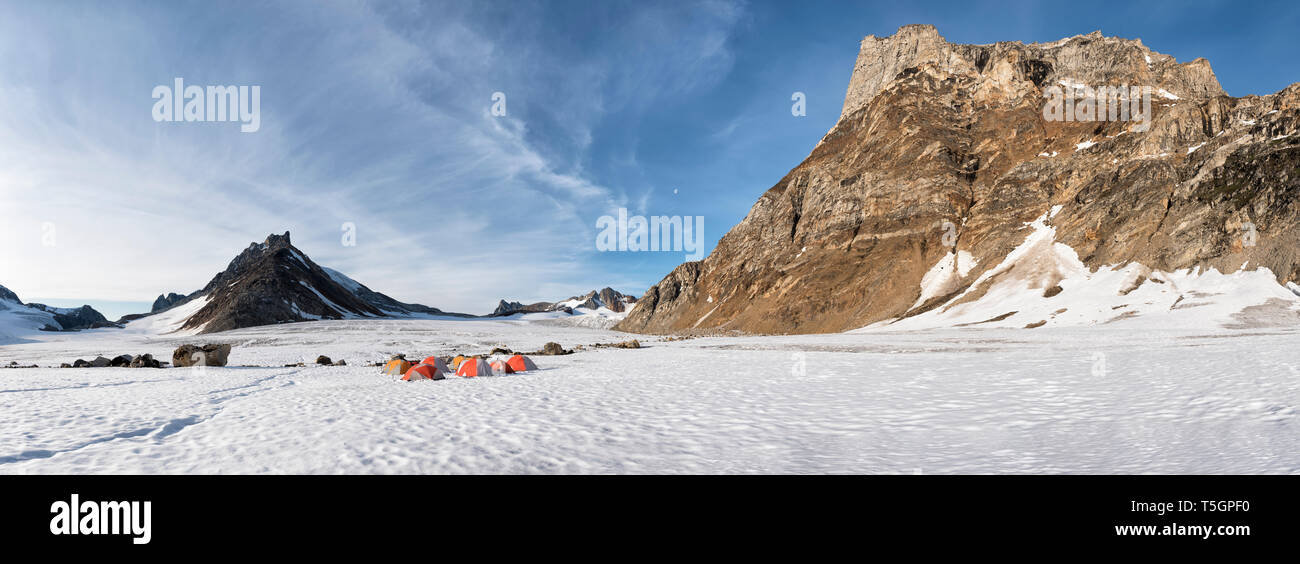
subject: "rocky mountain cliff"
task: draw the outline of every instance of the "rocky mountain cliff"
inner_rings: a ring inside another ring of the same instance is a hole
[[[160,294],[158,298],[153,302],[150,313],[157,313],[168,309],[186,301],[188,297],[174,293]]]
[[[418,304],[407,304],[370,289],[336,271],[319,266],[290,243],[290,233],[271,235],[262,243],[253,243],[236,257],[200,291],[181,302],[203,300],[194,313],[185,318],[182,329],[195,329],[203,333],[279,323],[324,319],[404,317],[420,314],[463,316]],[[164,309],[177,307],[175,303]]]
[[[529,313],[559,311],[573,314],[575,309],[581,308],[594,311],[604,307],[615,313],[622,313],[638,301],[636,297],[623,294],[609,287],[598,290],[594,290],[582,296],[575,296],[568,299],[555,302],[539,302],[525,305],[520,302],[515,302],[500,300],[491,316],[505,316],[517,313]]]
[[[1300,279],[1300,83],[1268,96],[1227,97],[1204,58],[1182,64],[1134,40],[1105,37],[1098,32],[1044,44],[957,45],[948,43],[932,26],[911,25],[886,38],[867,37],[862,43],[839,120],[801,164],[768,190],[704,260],[681,265],[648,291],[617,329],[653,333],[707,330],[790,333],[833,332],[890,322],[983,299],[991,287],[1013,276],[1027,295],[1066,302],[1078,287],[1061,288],[1062,271],[1054,259],[1035,263],[1044,254],[1016,252],[1034,232],[1050,235],[1049,245],[1061,244],[1089,269],[1139,264],[1145,273],[1108,292],[1117,294],[1166,281],[1156,273],[1183,270],[1231,272],[1267,268],[1279,285]],[[1048,121],[1044,111],[1053,87],[1063,88],[1072,104],[1090,96],[1081,86],[1150,86],[1152,93],[1148,127],[1131,120]]]

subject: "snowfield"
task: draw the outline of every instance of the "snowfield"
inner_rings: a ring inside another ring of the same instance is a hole
[[[642,336],[643,349],[596,349],[557,357],[534,356],[541,371],[514,375],[406,383],[364,365],[401,351],[409,355],[486,352],[497,344],[528,351],[554,340],[567,347],[627,340],[627,334],[542,320],[352,320],[297,323],[194,337],[159,333],[162,320],[118,330],[39,334],[0,349],[0,363],[52,365],[100,355],[151,353],[166,361],[179,343],[227,342],[234,344],[229,367],[150,369],[0,369],[0,473],[963,473],[1300,473],[1300,360],[1297,327],[1179,330],[1109,324],[1088,327],[976,328],[802,336],[704,338],[670,342]],[[350,363],[345,367],[282,367],[324,354]]]

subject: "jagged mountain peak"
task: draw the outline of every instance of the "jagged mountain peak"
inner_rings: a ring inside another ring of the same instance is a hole
[[[986,96],[1018,97],[1027,95],[1034,89],[1063,81],[1085,84],[1128,85],[1148,84],[1183,98],[1207,98],[1225,94],[1208,63],[1203,57],[1187,63],[1178,63],[1173,57],[1151,51],[1140,40],[1105,36],[1099,31],[1046,43],[1001,42],[983,45],[949,43],[932,24],[913,24],[900,27],[894,35],[883,37],[870,35],[863,39],[847,91],[841,119],[861,109],[906,70],[931,66],[947,75],[972,79],[974,89]]]
[[[502,316],[520,313],[530,313],[554,311],[563,311],[571,313],[576,309],[585,309],[593,311],[604,308],[616,313],[622,313],[626,311],[630,304],[634,304],[638,298],[617,291],[608,286],[598,290],[592,290],[585,294],[554,302],[538,302],[530,304],[525,304],[515,301],[500,300],[492,316]]]
[[[291,243],[290,232],[281,235],[272,234],[261,243],[253,243],[238,255],[200,291],[190,296],[160,296],[155,308],[162,302],[172,302],[163,309],[196,299],[204,300],[194,313],[185,318],[181,328],[207,333],[269,324],[326,319],[397,317],[416,315],[440,315],[463,316],[418,304],[404,303],[372,290],[337,271],[320,266]]]

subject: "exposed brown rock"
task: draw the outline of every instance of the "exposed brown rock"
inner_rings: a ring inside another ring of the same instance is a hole
[[[189,345],[183,345],[174,351],[172,364],[177,367],[186,367],[198,365],[209,366],[225,366],[232,347],[230,344],[208,344],[203,346]]]
[[[564,349],[560,344],[553,342],[547,342],[541,350],[531,353],[526,353],[530,355],[563,355],[572,354],[574,351]]]
[[[1226,97],[1205,60],[1180,63],[1135,41],[1090,34],[1045,44],[953,45],[928,26],[906,26],[892,37],[864,39],[839,121],[805,160],[758,199],[746,218],[727,233],[704,261],[682,264],[651,288],[616,329],[648,333],[679,333],[715,329],[762,333],[838,332],[927,311],[961,292],[1026,238],[1024,226],[1059,204],[1063,210],[1049,220],[1059,242],[1070,245],[1089,268],[1135,262],[1157,269],[1267,267],[1283,282],[1300,279],[1300,84],[1268,96]],[[1141,133],[1122,121],[1045,121],[1045,89],[1063,81],[1097,86],[1148,85],[1171,94],[1153,96],[1150,129]],[[922,276],[947,253],[968,252],[977,265],[947,293],[917,305]],[[1256,246],[1242,246],[1242,231],[1249,222],[1259,231]],[[1040,292],[1058,281],[1043,280]]]

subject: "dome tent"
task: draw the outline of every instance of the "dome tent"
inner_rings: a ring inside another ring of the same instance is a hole
[[[409,369],[402,378],[403,381],[428,380],[440,380],[445,379],[444,373],[435,366],[427,364],[421,364]]]
[[[488,362],[484,359],[471,357],[464,359],[456,370],[456,375],[464,377],[490,376],[494,373]]]
[[[384,375],[401,376],[406,374],[412,367],[412,363],[402,358],[395,358],[386,364],[382,372]]]
[[[443,359],[435,356],[429,356],[422,361],[422,363],[433,366],[445,373],[452,373],[453,371],[446,363]]]
[[[538,368],[534,362],[529,358],[520,354],[516,354],[508,359],[507,363],[514,372],[521,372],[538,370]]]

